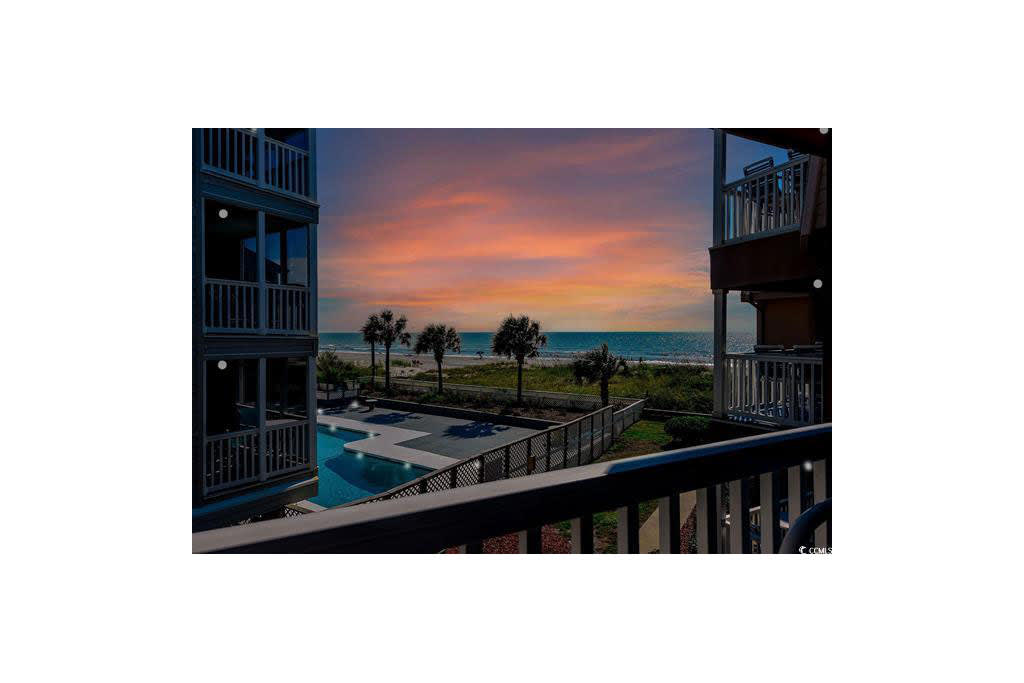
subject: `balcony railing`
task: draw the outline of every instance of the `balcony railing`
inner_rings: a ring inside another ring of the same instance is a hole
[[[259,328],[259,287],[256,283],[228,280],[206,279],[205,314],[206,329],[224,331],[250,331]]]
[[[310,332],[311,323],[310,308],[310,289],[300,286],[266,284],[263,295],[259,284],[254,282],[213,279],[207,278],[205,282],[204,311],[203,318],[206,332],[225,333],[240,332],[282,334],[305,334]],[[266,299],[265,329],[261,327],[260,313],[262,295]]]
[[[266,290],[268,298],[267,311],[267,326],[269,330],[282,332],[299,331],[305,331],[309,329],[309,305],[310,293],[308,288],[299,286],[281,285],[271,285],[267,284]]]
[[[203,473],[203,487],[205,495],[260,480],[258,430],[251,429],[217,436],[206,437],[204,448]]]
[[[459,488],[455,490],[412,496],[193,534],[193,552],[407,552],[433,552],[457,546],[479,553],[483,540],[519,531],[521,551],[540,552],[541,526],[571,519],[573,552],[593,552],[593,513],[617,508],[619,517],[618,552],[639,552],[639,503],[659,499],[660,553],[680,552],[680,493],[696,490],[697,552],[752,553],[751,522],[752,495],[756,489],[760,527],[757,548],[761,553],[775,553],[784,530],[778,515],[781,504],[788,503],[790,520],[800,515],[806,486],[815,504],[830,499],[831,424],[824,424],[609,462],[604,462]],[[813,545],[831,548],[831,523],[814,530]],[[719,541],[726,506],[729,518],[727,544]],[[725,490],[728,494],[728,506],[722,504]],[[800,476],[809,467],[811,477]]]
[[[310,445],[310,420],[304,420],[265,428],[264,441],[267,449],[261,458],[259,430],[255,428],[224,434],[205,437],[202,467],[203,495],[223,492],[255,482],[269,480],[300,471],[313,469]]]
[[[266,471],[268,475],[275,476],[312,468],[311,451],[309,441],[310,435],[309,420],[266,428]]]
[[[202,133],[202,155],[203,167],[242,181],[290,195],[312,199],[316,196],[313,164],[310,152],[263,136],[262,129],[242,128],[203,128]]]
[[[308,152],[275,140],[265,139],[264,146],[265,171],[263,177],[265,186],[271,187],[279,191],[304,197],[312,197],[310,174],[310,158]]]
[[[553,427],[426,474],[417,479],[380,494],[348,503],[353,505],[455,489],[487,482],[514,478],[592,463],[604,454],[619,434],[640,419],[645,400],[639,400],[618,411],[612,406],[605,407],[570,422]]]
[[[760,354],[726,354],[724,358],[725,370],[725,406],[727,414],[735,419],[791,426],[801,426],[823,422],[823,365],[821,356],[799,356],[787,354],[764,353]]]
[[[751,175],[723,186],[722,190],[724,202],[724,242],[759,236],[769,233],[799,227],[802,217],[806,190],[809,158],[803,155],[783,164]]]

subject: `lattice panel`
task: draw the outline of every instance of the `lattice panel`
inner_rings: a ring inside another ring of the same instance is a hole
[[[528,458],[528,452],[529,448],[526,439],[509,445],[509,465],[508,469],[510,478],[526,476],[527,472]]]
[[[425,480],[426,484],[426,492],[429,493],[449,490],[450,486],[450,476],[449,472],[445,471],[443,472],[439,472]]]
[[[458,487],[474,485],[479,483],[480,475],[480,458],[475,458],[468,462],[461,464],[457,467],[456,479]]]
[[[390,495],[390,498],[398,498],[410,496],[418,495],[419,491],[418,488],[418,484],[414,486],[408,486],[404,488],[397,491]]]
[[[547,471],[547,440],[545,435],[541,434],[530,438],[531,450],[534,460],[534,472],[542,472]]]
[[[504,478],[504,448],[494,451],[490,451],[482,455],[483,461],[483,475],[482,479],[486,482],[499,480]]]

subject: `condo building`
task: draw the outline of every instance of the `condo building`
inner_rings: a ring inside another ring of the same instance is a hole
[[[193,528],[199,530],[282,514],[287,504],[317,495],[315,364],[317,349],[317,232],[316,129],[193,128],[193,247],[192,306],[193,348],[192,378]]]

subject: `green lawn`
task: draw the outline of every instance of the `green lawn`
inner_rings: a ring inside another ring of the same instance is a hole
[[[663,422],[640,420],[618,437],[609,452],[602,457],[599,462],[658,452],[669,449],[672,439],[665,432]],[[595,539],[595,551],[603,553],[615,553],[617,549],[617,512],[613,510],[597,512],[593,516]],[[657,508],[657,500],[642,502],[639,506],[639,517],[641,526]],[[554,526],[567,538],[570,537],[570,522],[562,522]]]
[[[631,366],[627,374],[617,374],[609,384],[611,396],[649,398],[648,407],[709,413],[712,408],[712,373],[709,367],[694,365],[661,365],[645,364],[641,366]],[[598,384],[580,386],[574,383],[570,366],[524,367],[523,389],[591,394],[596,395],[600,393]],[[516,384],[516,365],[506,362],[447,369],[444,374],[446,381],[452,383],[514,388]],[[413,379],[437,382],[436,371],[425,371],[415,375]]]

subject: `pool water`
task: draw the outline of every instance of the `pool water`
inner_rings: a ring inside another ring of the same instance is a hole
[[[429,469],[344,450],[344,444],[367,438],[368,434],[338,428],[334,430],[318,424],[317,441],[317,457],[319,469],[319,493],[309,501],[325,507],[332,507],[391,489],[428,473]]]

